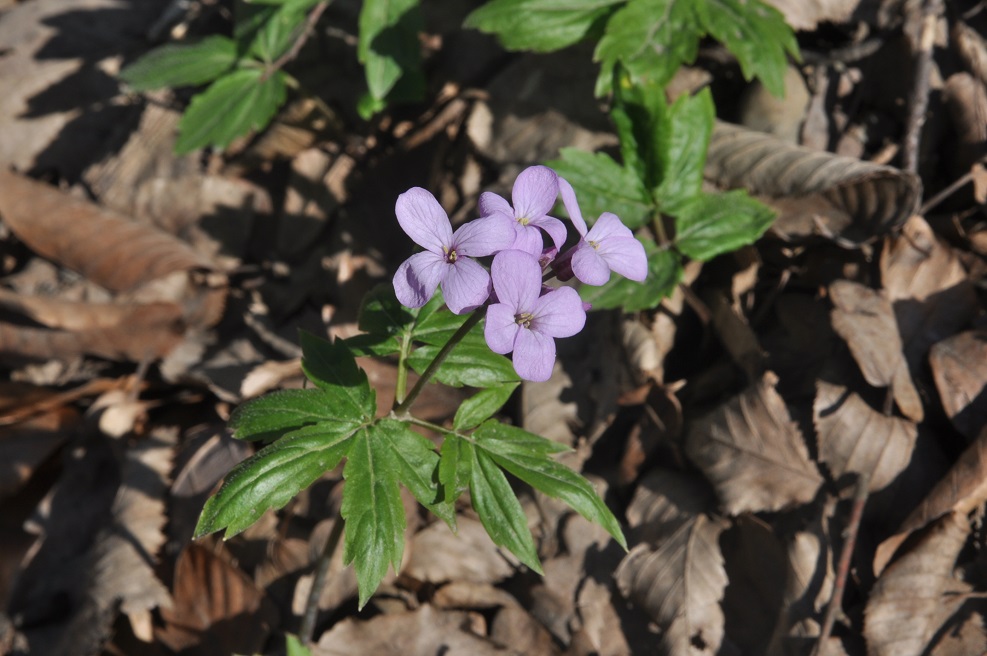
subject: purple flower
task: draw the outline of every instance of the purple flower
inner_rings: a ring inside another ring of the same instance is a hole
[[[521,172],[515,181],[512,192],[513,207],[502,197],[491,192],[485,192],[479,197],[478,205],[481,216],[503,216],[513,220],[516,233],[516,237],[511,248],[524,251],[536,256],[542,255],[543,242],[540,230],[544,230],[551,238],[556,248],[560,249],[565,241],[567,232],[563,223],[557,219],[546,215],[554,205],[559,192],[559,178],[553,170],[544,166],[532,166]]]
[[[542,295],[541,268],[535,256],[519,250],[505,250],[495,255],[491,268],[491,275],[498,302],[490,306],[487,311],[484,333],[487,344],[495,353],[506,354],[513,351],[513,364],[518,375],[527,380],[544,381],[550,378],[556,355],[554,338],[572,336],[579,332],[585,324],[586,314],[578,294],[574,289],[567,287],[551,290]]]
[[[609,280],[611,271],[638,282],[643,281],[648,273],[648,262],[644,247],[614,213],[604,212],[588,232],[572,187],[566,180],[559,178],[560,195],[572,222],[581,236],[579,243],[561,256],[553,266],[557,270],[559,280],[569,279],[568,270],[581,282],[591,285],[602,285]]]
[[[395,210],[399,224],[409,237],[426,250],[412,256],[400,265],[393,279],[395,294],[403,305],[413,308],[421,307],[431,298],[441,282],[446,303],[452,312],[460,314],[480,306],[487,300],[490,290],[490,278],[485,268],[466,256],[479,257],[486,256],[510,246],[514,238],[513,225],[501,217],[494,217],[472,221],[453,232],[447,215],[433,195],[422,188],[415,187],[400,195],[397,200]]]

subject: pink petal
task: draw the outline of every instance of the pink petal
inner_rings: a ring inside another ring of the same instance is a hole
[[[564,224],[558,219],[548,216],[542,216],[530,220],[528,225],[534,225],[543,230],[550,236],[556,248],[561,248],[565,241],[567,236],[567,231]]]
[[[484,257],[511,247],[515,239],[515,221],[502,214],[495,214],[487,217],[474,220],[457,229],[452,238],[452,246],[456,251],[458,255],[465,255],[475,257]]]
[[[495,256],[491,266],[491,277],[499,302],[508,306],[515,314],[524,311],[530,311],[539,295],[541,287],[541,269],[535,256],[518,250],[504,250]]]
[[[587,233],[587,226],[585,221],[582,216],[573,187],[563,178],[558,178],[560,196],[571,221],[580,235],[584,237]]]
[[[531,330],[552,337],[569,337],[581,331],[585,324],[586,318],[586,313],[578,293],[570,287],[562,287],[551,291],[540,297],[536,302],[531,312],[534,318],[530,325]]]
[[[481,217],[486,217],[497,213],[501,213],[513,218],[514,212],[508,201],[499,195],[492,192],[483,192],[478,199],[478,210]]]
[[[515,341],[513,360],[515,370],[522,379],[538,382],[547,381],[551,376],[556,354],[554,340],[549,336],[530,330],[521,328]]]
[[[396,296],[403,306],[413,308],[421,307],[431,299],[450,266],[443,257],[428,251],[424,251],[411,256],[400,265],[393,278],[393,284]]]
[[[648,260],[643,244],[634,237],[609,237],[600,242],[597,253],[607,264],[610,270],[631,280],[639,282],[645,280],[648,274]]]
[[[488,307],[484,327],[484,337],[490,349],[495,353],[504,354],[511,352],[514,348],[515,341],[520,327],[515,318],[514,310],[506,304],[495,304]]]
[[[536,219],[548,213],[554,205],[559,192],[558,176],[553,170],[544,166],[532,166],[521,172],[515,182],[512,191],[512,197],[514,208],[514,217],[519,218]]]
[[[618,237],[633,237],[631,230],[622,224],[621,220],[615,214],[608,212],[604,212],[600,216],[589,232],[584,238],[588,241],[594,241],[599,243],[609,238]]]
[[[576,278],[585,284],[597,286],[605,284],[610,279],[610,268],[607,261],[602,258],[598,251],[583,240],[576,246],[571,259],[571,269]]]
[[[399,195],[396,202],[395,211],[400,226],[414,242],[431,252],[441,255],[443,248],[451,245],[452,235],[451,225],[446,213],[431,193],[419,187],[414,187]]]
[[[490,290],[490,277],[486,270],[473,260],[466,258],[461,258],[451,265],[442,283],[444,298],[449,309],[455,314],[461,314],[470,311],[483,304],[488,299]]]
[[[544,241],[542,237],[542,232],[536,227],[532,225],[522,225],[518,222],[514,222],[515,238],[510,248],[528,253],[539,258],[543,252],[544,246]]]

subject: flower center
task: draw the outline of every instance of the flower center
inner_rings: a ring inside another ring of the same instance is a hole
[[[595,241],[591,240],[587,240],[587,243],[595,249],[593,250],[598,250],[599,248],[599,243]]]
[[[523,312],[515,315],[515,322],[519,325],[524,328],[529,328],[532,321],[534,317],[531,313]]]
[[[527,226],[531,220],[527,217],[520,217],[518,218],[517,219],[518,223],[523,226]]]
[[[457,252],[453,249],[449,249],[443,246],[443,251],[445,255],[445,262],[452,264],[456,262],[458,257]]]

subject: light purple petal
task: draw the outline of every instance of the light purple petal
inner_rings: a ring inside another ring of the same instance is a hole
[[[605,284],[610,279],[610,268],[607,261],[602,258],[598,251],[583,240],[576,246],[571,259],[571,269],[576,278],[586,284],[597,286]]]
[[[515,318],[515,312],[511,307],[505,304],[495,304],[488,307],[484,327],[484,337],[490,349],[495,353],[504,354],[511,352],[514,348],[515,340],[520,327]]]
[[[490,277],[486,270],[473,260],[466,258],[460,258],[454,264],[450,265],[442,284],[444,298],[449,309],[455,314],[461,314],[470,311],[483,304],[488,299],[490,290]]]
[[[554,205],[559,192],[558,176],[553,170],[544,166],[531,166],[520,173],[513,186],[512,195],[515,217],[531,219],[543,216],[549,212]]]
[[[532,225],[522,225],[518,222],[514,222],[515,232],[516,236],[511,248],[528,253],[536,257],[540,257],[544,249],[544,241],[542,237],[542,232],[536,227]]]
[[[532,381],[540,382],[550,379],[556,355],[554,340],[549,336],[527,329],[520,329],[515,342],[513,361],[515,370],[521,378]]]
[[[543,217],[534,218],[529,221],[529,225],[534,225],[543,230],[550,236],[556,248],[561,248],[565,241],[567,236],[567,231],[564,224],[558,219],[548,216],[541,216]]]
[[[491,277],[499,302],[508,306],[515,314],[522,311],[530,311],[539,295],[541,287],[541,268],[533,255],[517,250],[504,250],[495,256],[491,266]]]
[[[478,199],[478,210],[481,217],[485,217],[497,213],[501,213],[513,218],[514,212],[508,201],[499,195],[492,192],[483,192]]]
[[[395,208],[397,219],[402,228],[414,242],[431,252],[441,254],[444,247],[449,247],[452,237],[451,224],[445,211],[431,193],[419,187],[414,187],[398,196]]]
[[[552,337],[570,337],[581,331],[585,324],[586,314],[581,300],[577,291],[569,287],[562,287],[549,292],[538,299],[532,311],[534,318],[530,325],[531,330]]]
[[[617,237],[633,237],[631,230],[622,224],[621,220],[615,214],[608,212],[603,212],[585,237],[587,241],[594,241],[598,243],[610,238]]]
[[[611,270],[633,281],[642,282],[648,275],[648,262],[645,250],[642,243],[633,237],[611,237],[601,241],[597,253],[607,264]]]
[[[571,221],[580,235],[584,237],[587,233],[587,226],[585,221],[582,216],[573,187],[563,178],[558,178],[560,196]]]
[[[397,299],[406,307],[414,308],[421,307],[431,299],[450,266],[441,255],[437,255],[429,251],[424,251],[411,256],[400,265],[392,280]]]
[[[484,257],[511,247],[516,237],[514,220],[502,214],[495,214],[487,217],[474,220],[457,229],[452,238],[452,246],[458,254],[476,257]]]

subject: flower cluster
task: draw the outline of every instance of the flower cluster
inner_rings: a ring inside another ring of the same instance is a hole
[[[549,379],[555,359],[555,338],[575,335],[584,327],[586,308],[575,290],[569,287],[550,288],[543,285],[544,270],[549,267],[560,281],[575,278],[588,285],[602,285],[609,280],[611,271],[638,282],[645,279],[648,269],[644,248],[617,216],[606,211],[588,230],[571,185],[546,166],[535,166],[525,169],[514,182],[511,202],[489,191],[479,197],[480,217],[453,231],[448,216],[431,193],[417,186],[398,196],[395,210],[400,226],[411,239],[424,249],[401,264],[392,280],[396,296],[404,306],[415,308],[425,305],[440,285],[450,311],[460,315],[488,304],[484,333],[487,344],[495,353],[513,353],[514,368],[523,379],[538,381]],[[568,231],[562,221],[549,215],[559,196],[579,237],[578,243],[563,251]],[[471,258],[492,256],[490,271]]]

